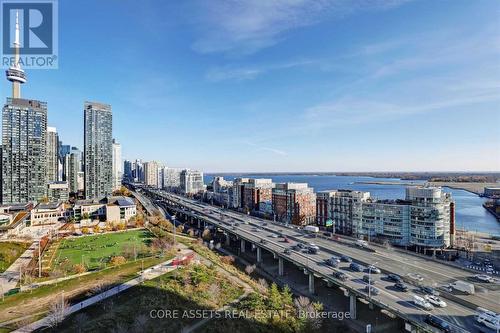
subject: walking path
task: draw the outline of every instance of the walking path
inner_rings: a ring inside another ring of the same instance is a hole
[[[170,266],[170,265],[174,259],[172,259],[147,269],[142,272],[139,277],[130,280],[114,287],[101,293],[84,300],[69,307],[64,313],[64,317],[65,317],[82,309],[122,292],[147,280],[153,279],[159,276],[175,270],[178,266]],[[50,316],[48,316],[35,322],[14,331],[14,332],[19,333],[33,332],[34,331],[51,325],[51,320]],[[193,251],[184,248],[179,252],[184,256]]]
[[[244,288],[244,293],[239,297],[235,300],[228,304],[215,311],[222,312],[231,308],[236,304],[249,295],[254,290],[249,284],[237,277],[233,275],[221,267],[209,260],[199,255],[197,255],[203,263],[204,263],[208,266],[213,265],[216,267],[217,271],[223,275],[234,283],[239,285]],[[190,333],[195,331],[209,322],[213,318],[205,318],[197,322],[190,326],[186,327],[182,330],[182,333]]]
[[[25,268],[30,262],[34,254],[34,251],[36,247],[36,243],[34,241],[29,248],[7,268],[4,272],[0,274],[0,295],[7,292],[12,289],[16,287],[20,279],[20,270]]]

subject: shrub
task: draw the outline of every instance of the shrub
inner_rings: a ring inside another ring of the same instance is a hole
[[[126,259],[122,256],[115,256],[111,258],[110,263],[113,266],[118,266],[126,263]]]

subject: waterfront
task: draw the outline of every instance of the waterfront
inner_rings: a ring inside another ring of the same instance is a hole
[[[346,189],[365,191],[370,192],[373,197],[379,199],[403,199],[405,196],[405,190],[406,184],[411,183],[416,185],[425,183],[425,181],[411,181],[389,178],[377,178],[357,176],[312,175],[289,175],[283,174],[277,175],[255,174],[216,174],[222,176],[226,179],[231,180],[237,177],[270,178],[275,182],[304,182],[309,184],[316,192],[325,190]],[[500,223],[481,205],[487,200],[470,192],[444,187],[445,191],[452,194],[453,198],[456,203],[456,214],[457,228],[462,229],[492,234],[493,235],[500,235]],[[206,174],[204,179],[206,183],[210,183],[215,174]],[[365,182],[372,182],[376,180],[382,182],[386,181],[393,183],[390,185],[386,184],[362,183]],[[401,182],[401,186],[396,184]]]

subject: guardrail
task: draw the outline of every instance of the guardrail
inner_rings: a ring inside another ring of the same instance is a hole
[[[291,255],[286,255],[282,252],[278,252],[269,246],[269,244],[284,248],[284,246],[275,242],[268,240],[264,243],[260,243],[261,237],[253,235],[251,237],[243,235],[224,223],[215,220],[211,217],[205,216],[197,216],[197,218],[205,221],[218,227],[226,232],[236,234],[239,238],[256,244],[260,247],[285,259],[294,263],[294,264],[306,269],[316,276],[332,283],[347,290],[350,293],[357,297],[365,299],[379,307],[388,311],[403,319],[412,323],[417,328],[425,332],[432,332],[424,322],[410,318],[407,314],[406,314],[397,309],[390,306],[375,298],[370,298],[363,293],[347,285],[340,282],[331,275],[325,274],[310,267],[307,263],[310,259],[301,253],[294,250],[292,255],[297,255],[306,260],[305,263],[291,257]],[[339,253],[326,248],[320,247],[324,250],[331,253],[337,254]],[[232,218],[243,222],[247,222],[244,218],[236,218],[232,217]],[[251,222],[247,224],[255,226],[261,226],[252,222]],[[168,199],[171,201],[176,201],[176,203],[182,205],[178,200]],[[297,237],[291,236],[289,238],[297,241]],[[275,230],[270,230],[266,227],[267,231],[276,232]],[[368,265],[362,261],[357,260],[357,261],[366,265]],[[239,229],[245,233],[249,233],[249,232]],[[189,214],[195,216],[190,211]],[[205,212],[197,212],[203,214]]]

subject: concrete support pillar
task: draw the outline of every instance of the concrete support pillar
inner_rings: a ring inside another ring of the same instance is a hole
[[[280,257],[278,259],[278,274],[279,276],[283,276],[284,274],[284,263],[283,261],[284,259]]]
[[[352,319],[356,319],[356,296],[353,294],[352,294],[348,297],[350,297],[350,318]]]
[[[226,236],[225,239],[225,244],[226,246],[230,246],[230,238],[229,234],[224,235]]]
[[[245,251],[245,240],[243,239],[241,239],[241,243],[240,245],[241,249],[241,253],[244,253]]]
[[[314,280],[314,275],[311,271],[309,274],[309,293],[313,294],[315,293]]]
[[[201,222],[198,218],[198,229],[202,228],[201,227]]]
[[[262,249],[259,247],[256,248],[257,252],[257,263],[263,262],[262,261],[262,252],[261,254],[262,250],[261,252]]]

